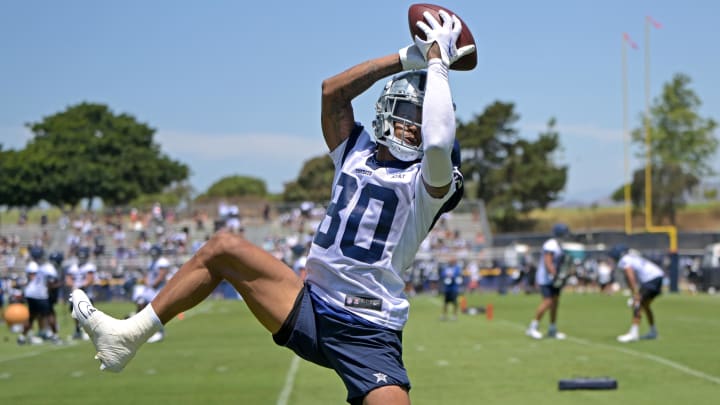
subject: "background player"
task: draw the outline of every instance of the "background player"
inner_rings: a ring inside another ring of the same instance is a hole
[[[92,287],[95,282],[95,276],[97,272],[97,268],[95,264],[90,261],[90,248],[86,246],[82,246],[76,249],[76,262],[70,265],[65,272],[65,284],[70,290],[81,289],[92,299],[93,295]],[[75,331],[72,337],[74,339],[79,339],[88,340],[87,334],[82,331],[80,327],[79,322],[75,319]],[[72,305],[70,305],[70,311],[72,311]]]
[[[656,339],[658,334],[655,324],[655,320],[651,305],[655,298],[661,294],[664,274],[663,270],[655,264],[634,251],[630,251],[624,245],[617,245],[610,250],[609,256],[614,259],[618,267],[623,271],[632,295],[632,321],[630,329],[626,334],[618,336],[618,341],[624,343],[632,342],[641,339]],[[641,319],[641,310],[645,313],[650,328],[648,334],[639,336],[639,326]]]
[[[162,247],[159,245],[152,245],[149,251],[151,260],[144,278],[143,284],[134,289],[133,294],[133,300],[136,305],[136,314],[143,309],[156,297],[161,288],[165,285],[170,274],[171,267],[171,263],[162,253]],[[149,343],[159,342],[164,339],[165,335],[164,327],[147,339]]]
[[[544,336],[538,329],[539,323],[546,311],[550,310],[550,322],[547,336],[551,338],[562,339],[566,338],[565,334],[558,331],[556,326],[559,301],[564,276],[561,272],[561,266],[565,258],[565,254],[562,248],[562,240],[569,235],[569,229],[567,225],[561,223],[553,225],[552,232],[553,237],[547,240],[542,247],[542,253],[536,274],[536,283],[540,290],[542,296],[542,300],[536,310],[534,318],[526,331],[526,335],[536,339],[540,339]]]
[[[457,320],[458,310],[458,295],[460,291],[460,288],[463,283],[462,268],[458,263],[457,258],[453,256],[450,259],[447,264],[443,265],[440,276],[443,282],[444,292],[444,298],[443,311],[441,319],[444,320],[448,319],[448,309],[451,305],[453,307],[452,314],[449,320]]]
[[[49,283],[58,276],[57,272],[53,265],[45,260],[45,254],[44,249],[40,246],[31,246],[29,250],[31,259],[26,266],[26,274],[28,281],[23,290],[23,295],[27,302],[30,314],[30,317],[24,326],[22,334],[17,339],[18,344],[32,343],[34,344],[41,343],[43,338],[55,340],[58,338],[53,334],[49,332],[49,316],[51,312],[49,296]],[[27,336],[36,320],[38,327],[38,334],[41,337]]]

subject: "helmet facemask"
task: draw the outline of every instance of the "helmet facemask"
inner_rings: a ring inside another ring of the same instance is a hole
[[[426,71],[412,71],[397,76],[387,83],[381,95],[376,104],[376,119],[373,123],[375,141],[379,144],[385,145],[393,156],[399,160],[408,162],[420,159],[423,155],[422,138],[418,144],[414,145],[406,141],[404,134],[410,131],[409,126],[415,126],[418,132],[417,136],[421,137],[422,115],[422,109],[425,87]],[[396,123],[404,126],[403,137],[395,136],[395,127]]]

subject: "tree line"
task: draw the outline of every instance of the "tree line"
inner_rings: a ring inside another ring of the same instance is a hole
[[[43,201],[58,207],[74,209],[82,201],[102,200],[104,205],[116,207],[171,195],[170,202],[192,197],[199,200],[241,197],[275,198],[287,202],[310,200],[321,203],[329,202],[334,169],[330,158],[325,154],[307,159],[295,180],[285,184],[283,192],[277,196],[269,196],[264,180],[248,176],[229,176],[220,179],[201,194],[193,197],[194,192],[188,183],[190,168],[186,164],[169,158],[154,140],[155,129],[128,114],[115,114],[107,105],[83,102],[33,123],[25,124],[34,135],[22,150],[4,150],[0,144],[0,207],[32,207]],[[560,198],[566,184],[568,167],[557,159],[562,146],[555,118],[549,118],[546,129],[531,139],[521,136],[517,127],[520,117],[513,103],[496,101],[466,122],[458,121],[456,136],[462,147],[462,171],[466,181],[466,198],[484,200],[489,221],[497,231],[519,230],[526,226],[529,212],[544,208]],[[690,87],[690,77],[679,73],[663,87],[662,94],[654,101],[648,118],[641,116],[641,125],[631,132],[641,156],[648,156],[647,134],[643,123],[647,121],[650,138],[653,196],[653,212],[659,224],[665,219],[674,224],[676,210],[684,204],[687,192],[698,186],[702,177],[714,173],[710,161],[718,146],[714,134],[717,124],[714,120],[699,116],[700,99]],[[635,172],[630,186],[633,204],[637,212],[644,206],[644,166]],[[612,197],[622,201],[625,184],[621,184]]]

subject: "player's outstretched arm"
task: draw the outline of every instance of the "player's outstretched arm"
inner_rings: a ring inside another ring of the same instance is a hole
[[[321,122],[324,138],[329,149],[333,150],[349,136],[355,124],[355,119],[351,101],[370,87],[381,78],[400,72],[403,68],[398,54],[392,54],[386,56],[368,60],[323,81],[322,88]]]

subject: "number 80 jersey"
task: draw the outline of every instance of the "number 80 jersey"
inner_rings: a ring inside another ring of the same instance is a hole
[[[407,321],[409,304],[405,295],[401,273],[412,265],[419,246],[426,236],[443,205],[456,191],[455,182],[445,197],[435,198],[427,194],[420,175],[420,162],[379,162],[375,160],[376,145],[365,130],[358,125],[351,136],[329,154],[336,167],[331,200],[324,218],[319,224],[307,260],[308,281],[314,292],[332,305],[343,308],[379,325],[400,331]]]

